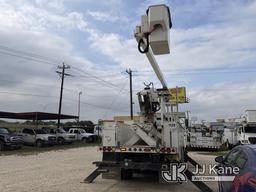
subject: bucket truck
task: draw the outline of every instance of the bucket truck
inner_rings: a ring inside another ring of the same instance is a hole
[[[140,109],[140,121],[127,124],[123,122],[110,120],[106,121],[102,121],[102,146],[99,148],[102,153],[102,161],[93,163],[98,167],[83,182],[91,183],[98,175],[102,174],[104,178],[114,177],[122,179],[129,179],[139,173],[146,172],[155,172],[160,182],[168,182],[167,177],[173,181],[182,182],[183,178],[174,179],[167,170],[173,165],[181,165],[188,161],[194,165],[198,164],[186,154],[185,136],[186,131],[185,120],[186,116],[184,112],[178,112],[178,106],[174,112],[175,107],[169,102],[170,94],[167,83],[159,67],[154,55],[168,54],[170,52],[169,43],[169,31],[172,26],[170,11],[166,5],[154,5],[149,7],[145,15],[141,16],[141,25],[136,26],[134,35],[137,42],[139,52],[145,54],[156,75],[161,83],[162,87],[158,89],[149,84],[146,88],[138,93],[138,98]],[[202,182],[198,181],[193,183],[203,191],[211,191],[211,189]],[[184,173],[187,178],[191,180],[193,173],[186,169]]]
[[[256,110],[246,110],[245,113],[244,119],[236,128],[236,133],[237,137],[236,144],[256,144]]]

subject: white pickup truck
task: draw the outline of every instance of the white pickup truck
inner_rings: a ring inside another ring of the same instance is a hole
[[[56,144],[56,136],[51,134],[47,134],[44,130],[40,129],[23,128],[22,133],[24,144],[37,146],[38,147],[47,146]]]
[[[48,133],[56,136],[57,140],[57,143],[60,144],[69,144],[73,143],[76,139],[76,135],[74,134],[69,133],[64,130],[65,129],[59,128],[53,128],[43,127],[42,129]]]
[[[97,136],[97,135],[91,133],[87,133],[84,129],[78,128],[71,128],[70,130],[69,128],[69,133],[75,134],[76,136],[76,140],[81,141],[85,143],[89,142],[93,142]]]

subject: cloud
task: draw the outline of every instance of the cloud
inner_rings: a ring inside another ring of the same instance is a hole
[[[4,27],[10,27],[20,29],[35,31],[45,31],[61,29],[68,30],[76,29],[83,30],[87,27],[87,22],[83,19],[83,14],[76,12],[56,12],[46,9],[43,7],[37,7],[31,4],[26,1],[18,1],[21,3],[17,4],[16,2],[12,3],[7,3],[4,1],[0,1],[0,10],[1,10],[0,14],[1,26]]]
[[[228,82],[216,84],[209,88],[203,88],[198,87],[193,89],[188,92],[191,102],[188,106],[188,109],[191,110],[191,113],[199,117],[199,119],[214,120],[218,118],[227,118],[238,117],[242,114],[248,109],[254,109],[255,107],[254,103],[256,90],[256,80],[250,81],[238,82],[234,83]]]
[[[104,21],[117,22],[117,21],[122,22],[128,22],[128,18],[121,16],[123,17],[115,15],[114,16],[111,12],[107,12],[93,11],[88,11],[86,14],[89,16],[91,16],[91,18],[99,21],[103,21],[104,23]]]
[[[78,76],[86,76],[83,70],[90,74],[99,75],[110,74],[106,71],[94,71],[96,67],[94,63],[87,59],[76,55],[74,47],[69,40],[53,32],[59,28],[66,31],[72,30],[83,31],[87,31],[87,22],[83,19],[83,14],[78,12],[56,13],[42,7],[38,8],[24,2],[18,5],[14,3],[9,4],[2,1],[0,9],[0,45],[6,46],[0,48],[1,60],[1,87],[0,85],[1,110],[6,111],[31,111],[46,110],[52,112],[57,112],[60,80],[56,73],[57,65],[61,65],[63,61],[71,65],[72,71],[66,71],[75,77],[66,78],[65,81],[63,112],[69,114],[77,114],[77,97],[79,90],[84,92],[82,102],[84,118],[95,120],[107,110],[112,114],[111,108],[123,111],[121,107],[125,101],[118,106],[109,106],[113,99],[113,95],[117,95],[120,89],[115,89],[109,92],[114,87],[100,80],[95,79],[90,76],[82,78]],[[117,79],[116,86],[121,87],[126,79],[111,76],[114,81]],[[32,54],[32,60],[27,58],[26,53]],[[22,50],[18,52],[8,49],[8,46],[17,50]],[[33,60],[33,58],[37,60],[42,60],[47,59],[46,63]],[[48,97],[34,97],[33,95],[50,96]],[[25,50],[25,55],[21,52]],[[100,95],[102,92],[107,94]]]

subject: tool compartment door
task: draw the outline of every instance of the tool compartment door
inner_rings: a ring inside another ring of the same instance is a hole
[[[103,138],[102,143],[103,141],[103,146],[116,146],[116,123],[114,122],[104,122],[103,127],[102,134],[103,132]]]

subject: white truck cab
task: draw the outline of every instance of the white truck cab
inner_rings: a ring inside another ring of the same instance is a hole
[[[73,143],[76,139],[76,135],[74,134],[68,133],[62,128],[53,128],[43,127],[45,128],[41,128],[45,131],[50,134],[55,135],[57,139],[57,143],[60,144],[64,144],[69,143],[67,144]]]
[[[94,128],[94,134],[101,138],[102,136],[102,126],[100,125],[95,125]]]
[[[95,134],[89,133],[87,133],[84,129],[78,128],[71,128],[70,130],[69,128],[69,133],[75,134],[76,138],[76,140],[81,141],[86,143],[87,142],[93,142],[95,138]]]
[[[250,123],[242,124],[242,125],[238,127],[237,134],[239,144],[256,144],[256,122],[254,123]]]
[[[48,133],[41,129],[24,128],[22,131],[22,133],[24,144],[33,145],[38,146],[36,147],[41,147],[45,145],[52,145],[56,144],[56,136]]]

